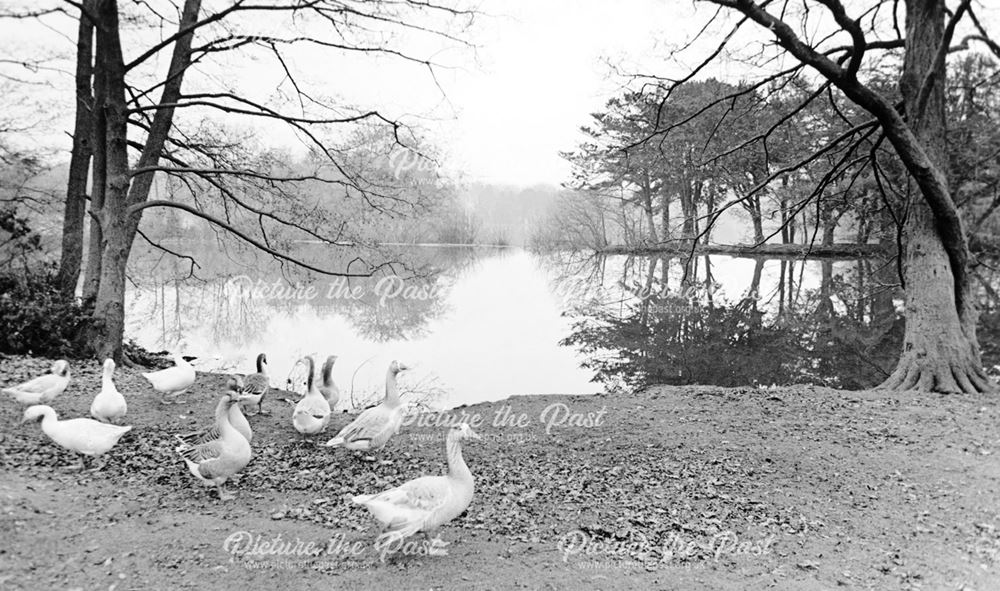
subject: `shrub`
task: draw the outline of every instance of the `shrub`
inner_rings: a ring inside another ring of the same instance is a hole
[[[90,322],[90,315],[87,309],[73,297],[67,297],[61,294],[56,281],[56,270],[53,264],[45,264],[20,273],[7,269],[0,271],[0,352],[11,354],[29,354],[50,357],[80,358],[89,356],[89,348],[84,345],[84,336]]]

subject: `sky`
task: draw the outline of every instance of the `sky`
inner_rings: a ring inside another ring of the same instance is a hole
[[[605,2],[598,0],[481,0],[478,5],[480,14],[463,37],[475,44],[471,49],[440,40],[404,40],[414,55],[429,56],[442,66],[432,78],[424,68],[396,60],[347,57],[338,62],[305,50],[294,56],[298,68],[314,87],[324,87],[324,93],[350,104],[374,106],[418,126],[443,153],[444,171],[463,180],[515,185],[558,184],[567,179],[569,168],[558,152],[572,149],[580,139],[578,130],[601,105],[620,88],[620,80],[612,76],[610,64],[632,64],[632,56],[649,56],[662,42],[663,27],[676,16],[678,3],[690,10],[691,3],[666,0],[631,0],[627,2]],[[0,37],[7,36],[2,45],[31,53],[33,44],[41,54],[57,46],[68,52],[75,29],[69,18],[47,30],[0,24]],[[207,75],[264,98],[271,94],[284,76],[280,71],[262,72],[259,61],[247,61]],[[58,96],[48,103],[58,117],[54,140],[68,150],[67,134],[72,128],[70,96]],[[260,128],[263,144],[287,145],[294,153],[297,143],[288,130]],[[72,87],[68,62],[63,73],[54,77],[53,84],[67,94]],[[154,66],[164,69],[170,53],[162,52]],[[199,89],[197,80],[185,80],[186,93]],[[126,43],[126,60],[136,52]]]
[[[392,59],[349,56],[334,59],[306,48],[292,53],[293,66],[314,89],[336,102],[376,108],[418,126],[441,152],[445,172],[463,180],[522,186],[560,183],[568,179],[569,168],[558,152],[572,150],[582,138],[579,128],[589,122],[589,116],[621,89],[624,78],[615,72],[668,74],[688,68],[706,49],[695,47],[681,55],[688,63],[667,61],[670,50],[684,44],[711,13],[711,8],[688,0],[630,0],[622,3],[597,0],[479,0],[480,15],[462,36],[475,44],[471,49],[438,39],[400,39],[401,44],[415,55],[429,56],[442,66],[432,78],[426,68]],[[267,99],[288,88],[283,71],[262,69],[263,59],[251,59],[201,71],[202,79],[238,87],[245,93]],[[68,18],[47,30],[0,22],[0,52],[13,46],[23,51],[47,52],[58,46],[69,52],[76,29]],[[54,122],[53,140],[68,151],[67,131],[72,127],[71,80],[68,72],[53,75],[52,82],[62,93],[47,105]],[[296,150],[296,138],[288,130],[259,127],[259,143]],[[740,65],[729,62],[708,73],[733,79],[743,73]],[[980,16],[988,22],[1000,22],[1000,7],[979,5]],[[283,23],[260,22],[256,28],[271,26],[275,33],[287,34]],[[163,52],[151,66],[164,70],[170,53]],[[185,80],[186,92],[196,91],[203,82]],[[125,45],[126,59],[138,49]],[[761,39],[760,30],[752,30],[754,39]],[[747,45],[738,38],[734,48]]]
[[[559,183],[568,177],[569,168],[558,152],[571,150],[581,138],[578,130],[621,86],[621,80],[612,75],[611,63],[625,67],[655,50],[665,27],[671,20],[671,2],[641,0],[625,2],[556,0],[544,1],[519,0],[484,4],[487,13],[505,12],[510,16],[487,18],[493,26],[481,39],[478,54],[482,67],[455,77],[445,89],[457,110],[451,154],[453,164],[478,180],[525,185],[536,183]]]

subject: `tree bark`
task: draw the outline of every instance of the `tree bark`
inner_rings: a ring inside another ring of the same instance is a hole
[[[105,108],[107,89],[106,75],[103,65],[98,62],[103,48],[99,47],[95,60],[96,70],[94,75],[93,148],[91,183],[92,189],[90,207],[90,232],[88,241],[87,260],[84,276],[82,295],[84,302],[92,306],[97,296],[100,280],[103,243],[101,223],[99,215],[104,205],[107,174],[107,130]]]
[[[748,210],[751,218],[754,235],[754,244],[762,244],[764,241],[764,236],[762,222],[762,214],[760,200],[759,196],[756,195],[748,199]]]
[[[74,296],[79,279],[83,254],[88,172],[92,153],[93,131],[93,97],[92,92],[93,60],[93,23],[86,14],[93,2],[87,0],[79,18],[75,79],[76,109],[71,157],[69,167],[62,234],[61,257],[57,281],[62,295],[69,297]]]

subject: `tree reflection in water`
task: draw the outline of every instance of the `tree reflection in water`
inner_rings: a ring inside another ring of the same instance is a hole
[[[593,259],[586,273],[578,268],[585,263],[576,260],[576,277],[589,276],[604,285],[605,298],[587,297],[571,313],[575,320],[572,333],[562,344],[579,348],[586,355],[585,366],[597,371],[597,379],[613,390],[633,389],[656,383],[733,386],[808,383],[847,389],[865,389],[880,383],[892,370],[897,359],[903,332],[902,297],[893,263],[878,260],[818,261],[747,259],[734,260],[729,257],[707,256],[694,258],[632,257],[615,264],[607,260]],[[722,261],[731,270],[734,264],[753,268],[741,293],[729,277],[718,277]],[[616,288],[619,298],[607,298]]]

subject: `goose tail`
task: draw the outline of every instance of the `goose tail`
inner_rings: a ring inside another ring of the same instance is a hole
[[[361,505],[365,505],[378,495],[372,494],[367,495],[357,495],[351,498],[352,502]]]

